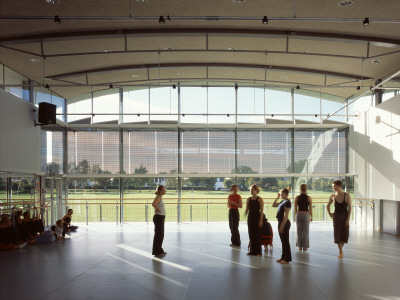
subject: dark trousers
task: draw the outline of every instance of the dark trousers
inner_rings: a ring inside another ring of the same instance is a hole
[[[152,254],[155,255],[159,255],[164,253],[162,246],[163,241],[164,237],[164,230],[165,216],[155,214],[153,218],[153,222],[155,226],[155,232],[153,242]]]
[[[259,222],[260,214],[259,212],[255,213],[250,212],[248,218],[248,230],[250,242],[250,253],[253,255],[257,255],[262,254],[261,243],[261,228],[258,226]]]
[[[231,241],[233,245],[240,246],[241,244],[239,229],[239,223],[240,217],[238,209],[230,209],[229,212],[229,225],[231,232]]]
[[[282,243],[282,254],[281,259],[288,262],[293,260],[292,259],[290,246],[289,239],[289,232],[291,225],[290,221],[288,219],[285,225],[283,233],[279,233],[280,238]],[[278,231],[281,224],[281,222],[278,222]]]

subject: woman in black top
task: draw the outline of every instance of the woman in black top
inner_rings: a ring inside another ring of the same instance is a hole
[[[248,231],[250,242],[250,250],[246,255],[261,256],[262,252],[261,247],[261,232],[260,230],[263,225],[263,209],[264,203],[262,198],[258,196],[260,189],[257,185],[251,185],[250,190],[252,196],[247,199],[246,205],[245,216],[248,212],[248,217],[247,221],[248,225]]]
[[[312,201],[311,197],[307,195],[307,185],[305,184],[300,185],[301,194],[295,198],[295,210],[294,212],[295,216],[295,220],[297,227],[297,242],[296,244],[299,248],[299,250],[307,251],[309,247],[309,225],[312,220]]]
[[[280,191],[272,205],[274,207],[278,207],[277,215],[276,216],[278,220],[278,226],[279,234],[282,244],[282,256],[277,262],[282,264],[286,264],[292,261],[291,251],[290,247],[289,238],[289,232],[291,225],[290,221],[288,218],[291,207],[291,203],[288,197],[290,188],[285,188]],[[282,196],[282,201],[278,203],[277,201]]]
[[[348,243],[349,233],[349,224],[351,213],[352,206],[351,203],[351,198],[349,194],[342,191],[342,182],[339,180],[335,180],[332,184],[332,189],[336,192],[330,196],[327,208],[328,213],[331,218],[333,218],[334,234],[334,243],[338,244],[339,252],[339,258],[343,258],[343,247],[345,243]],[[333,202],[335,203],[335,212],[332,214],[330,210],[330,207]]]

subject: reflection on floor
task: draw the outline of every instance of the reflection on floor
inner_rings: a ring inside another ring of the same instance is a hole
[[[293,261],[290,265],[281,265],[275,262],[281,255],[280,241],[276,229],[278,224],[271,222],[274,229],[274,250],[265,252],[263,257],[247,257],[248,236],[246,222],[240,225],[242,244],[240,249],[230,248],[230,233],[227,223],[166,223],[164,247],[168,254],[164,259],[156,259],[151,254],[153,231],[152,223],[135,223],[120,225],[106,223],[80,224],[79,232],[71,234],[71,239],[48,245],[27,246],[23,249],[0,253],[1,279],[0,299],[69,299],[267,299],[400,299],[400,237],[379,233],[372,233],[370,229],[356,229],[352,225],[349,244],[345,246],[344,259],[337,259],[337,249],[333,242],[332,223],[311,223],[309,252],[299,252],[295,246],[295,223],[290,233]]]

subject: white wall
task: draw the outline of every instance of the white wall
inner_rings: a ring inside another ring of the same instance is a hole
[[[31,173],[40,173],[40,127],[34,127],[34,119],[35,113],[31,110],[36,107],[30,103],[0,89],[0,171]]]
[[[395,97],[390,99],[375,107],[371,106],[365,106],[365,103],[361,103],[359,109],[366,109],[365,111],[359,110],[360,116],[353,121],[354,126],[350,132],[349,138],[350,148],[350,171],[356,173],[355,182],[355,197],[392,200],[400,201],[400,94]]]

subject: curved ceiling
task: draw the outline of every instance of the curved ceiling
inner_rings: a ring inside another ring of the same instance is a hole
[[[178,83],[185,85],[220,85],[296,87],[346,98],[365,91],[379,79],[383,79],[400,70],[400,34],[399,1],[354,0],[350,6],[341,7],[338,1],[313,1],[209,0],[198,1],[188,0],[133,0],[105,1],[58,0],[59,4],[51,4],[44,0],[17,1],[1,0],[0,5],[0,62],[42,85],[48,84],[53,91],[64,97],[70,97],[83,93],[106,88],[111,84],[115,87],[121,85],[170,85]],[[369,22],[369,26],[362,26],[366,17]],[[390,85],[399,86],[395,79]],[[29,62],[33,58],[37,58],[36,62]],[[165,22],[160,23],[161,15]]]

